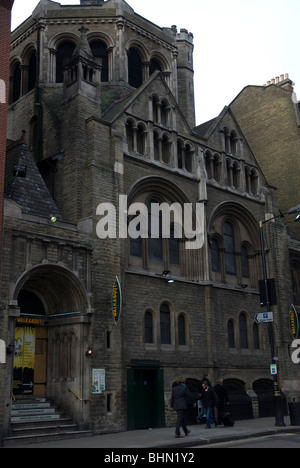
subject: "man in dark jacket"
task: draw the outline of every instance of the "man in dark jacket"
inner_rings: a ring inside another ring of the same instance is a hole
[[[216,401],[216,397],[215,393],[211,387],[209,386],[207,380],[202,383],[203,392],[202,390],[202,397],[203,407],[200,412],[199,417],[200,421],[204,414],[206,414],[206,429],[210,429],[211,427],[211,422],[213,421],[217,425],[215,417],[213,415],[213,409],[217,402]]]
[[[218,379],[217,383],[213,388],[218,397],[217,411],[218,413],[218,424],[221,424],[221,418],[220,420],[221,415],[225,412],[225,405],[229,406],[230,402],[229,397],[227,392],[223,384],[223,380],[222,379]]]
[[[171,409],[177,411],[177,422],[175,432],[175,438],[182,437],[180,433],[181,426],[186,436],[191,432],[186,428],[185,419],[185,415],[187,408],[187,401],[190,400],[196,407],[196,403],[192,395],[186,385],[185,386],[186,379],[180,376],[177,380],[177,386],[173,387],[171,400]]]

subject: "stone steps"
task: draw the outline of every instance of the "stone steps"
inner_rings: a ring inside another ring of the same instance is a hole
[[[11,435],[3,439],[3,447],[10,447],[48,441],[52,441],[78,437],[91,436],[93,432],[79,430],[79,427],[69,418],[55,405],[50,401],[43,399],[18,401],[12,403],[11,422]]]

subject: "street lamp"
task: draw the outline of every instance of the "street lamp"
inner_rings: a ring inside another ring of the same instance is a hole
[[[300,213],[300,204],[296,206],[291,208],[285,213],[280,212],[280,214],[269,219],[264,221],[260,221],[259,225],[260,229],[260,236],[261,244],[262,258],[264,281],[267,312],[270,312],[270,295],[269,293],[266,256],[265,247],[265,241],[263,227],[266,223],[278,218],[284,218],[285,215],[289,214],[293,214]],[[278,382],[278,377],[277,373],[273,375],[274,381],[274,395],[275,417],[275,426],[281,427],[285,427],[284,417],[281,396],[280,390]],[[278,358],[275,354],[276,350],[274,330],[272,321],[268,323],[269,329],[269,336],[272,358],[272,363],[277,365]],[[296,217],[295,221],[300,220],[300,214]]]

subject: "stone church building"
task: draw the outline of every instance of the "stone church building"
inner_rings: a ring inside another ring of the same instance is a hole
[[[229,391],[250,403],[250,417],[259,417],[259,395],[273,390],[268,325],[255,323],[254,316],[261,311],[259,283],[263,278],[259,222],[278,214],[274,188],[266,180],[231,108],[225,108],[217,118],[196,127],[195,119],[193,56],[193,34],[176,26],[161,28],[139,15],[123,0],[82,0],[80,5],[63,6],[51,0],[41,0],[31,16],[11,34],[10,92],[4,211],[4,229],[0,292],[0,336],[7,344],[7,361],[1,373],[7,385],[0,390],[5,392],[2,436],[11,434],[13,403],[36,398],[53,400],[82,428],[98,433],[172,425],[169,400],[172,385],[180,374],[186,375],[190,389],[196,389],[204,373],[214,382],[222,376]],[[300,375],[290,356],[289,310],[293,299],[293,284],[289,262],[289,248],[285,225],[280,218],[265,225],[269,276],[276,279],[277,303],[273,308],[281,390],[288,400],[298,396]],[[197,224],[197,209],[201,214],[201,248],[187,248],[191,235],[182,228],[175,211],[157,213],[157,219],[169,225],[169,235],[151,236],[152,206],[182,206],[181,216],[188,217],[184,207],[192,206],[193,227]],[[134,224],[140,236],[132,237],[126,226]],[[148,216],[142,216],[142,206],[147,209]]]

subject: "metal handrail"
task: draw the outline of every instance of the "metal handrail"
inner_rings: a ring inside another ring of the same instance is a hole
[[[90,401],[88,399],[84,399],[82,398],[78,395],[68,386],[67,388],[69,392],[70,392],[74,395],[76,399],[82,402],[86,402]]]

